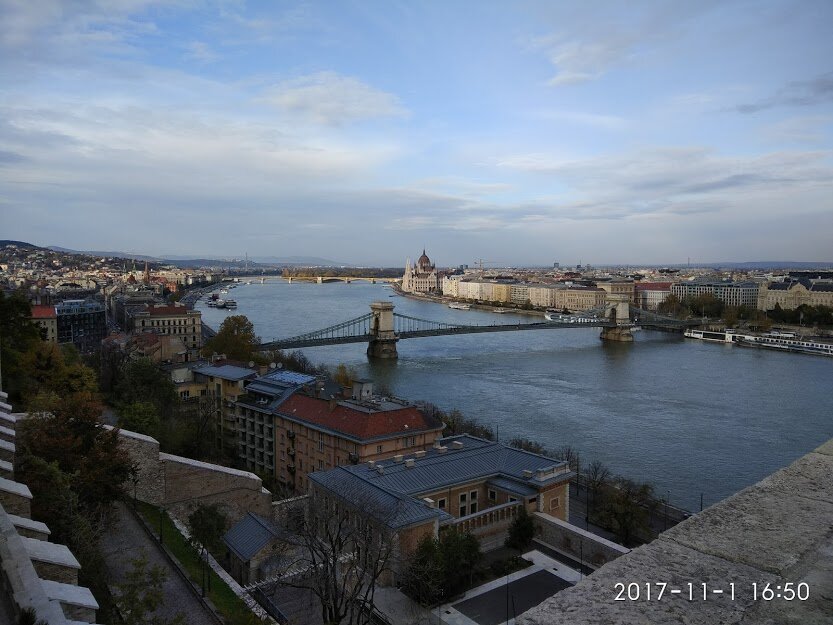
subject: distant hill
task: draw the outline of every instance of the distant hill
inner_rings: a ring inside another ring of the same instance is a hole
[[[14,240],[0,240],[0,247],[4,247],[8,245],[14,245],[18,247],[22,247],[36,249],[45,249],[27,242],[18,241]]]

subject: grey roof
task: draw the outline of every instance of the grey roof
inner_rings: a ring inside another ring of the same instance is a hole
[[[439,443],[447,448],[443,453],[437,449],[428,450],[423,457],[407,456],[415,461],[410,468],[405,462],[392,459],[352,466],[343,466],[330,470],[310,474],[308,478],[344,498],[356,502],[366,502],[393,513],[387,523],[392,527],[400,527],[438,516],[441,511],[428,507],[421,501],[421,497],[457,485],[484,480],[523,496],[531,496],[544,486],[567,481],[573,476],[565,462],[467,435],[442,438]],[[455,447],[454,442],[462,443],[461,447]]]
[[[366,480],[352,472],[349,467],[341,466],[331,470],[312,473],[308,477],[321,486],[371,515],[383,521],[390,527],[396,529],[437,519],[442,523],[452,517],[445,511],[430,507],[423,502],[403,494],[381,487]]]
[[[226,380],[233,381],[238,381],[256,375],[256,372],[247,368],[230,365],[212,366],[209,365],[193,370],[197,373],[204,375],[216,377]]]
[[[273,539],[282,536],[282,532],[276,526],[266,519],[255,514],[249,512],[224,535],[223,540],[230,550],[236,554],[242,561],[247,562]]]
[[[536,494],[537,491],[532,487],[528,485],[511,479],[499,477],[488,480],[487,485],[501,490],[526,497]]]
[[[317,377],[293,371],[283,370],[274,370],[262,377],[264,378],[295,385],[303,385],[315,382],[316,378]]]

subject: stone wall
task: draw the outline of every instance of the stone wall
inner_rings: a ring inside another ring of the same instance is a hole
[[[547,514],[536,512],[533,516],[538,533],[537,538],[542,542],[578,560],[597,568],[629,552],[629,549]]]
[[[573,587],[560,592],[516,619],[519,625],[585,625],[606,623],[656,625],[681,622],[690,625],[711,625],[716,623],[821,625],[833,622],[833,439],[796,462],[735,495],[712,506],[663,533],[658,539],[609,563]],[[615,600],[618,584],[639,584],[639,600]],[[788,587],[795,591],[800,583],[808,591],[807,599],[786,599]],[[689,582],[698,590],[692,601],[687,597]],[[658,601],[659,583],[666,584],[665,596]],[[645,598],[646,583],[651,583],[652,601]],[[766,583],[774,596],[761,596]],[[702,585],[707,587],[707,599],[702,599]],[[753,583],[758,587],[757,601],[753,595]],[[681,590],[681,594],[670,594],[671,589]]]
[[[159,452],[159,443],[152,437],[125,430],[119,430],[120,443],[128,452],[131,463],[136,468],[136,476],[125,485],[129,495],[134,496],[140,501],[164,507],[173,515],[185,519],[200,504],[218,504],[233,524],[250,511],[268,518],[271,514],[271,493],[262,487],[262,480],[252,473]]]

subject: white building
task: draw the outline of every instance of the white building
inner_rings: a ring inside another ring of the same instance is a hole
[[[422,254],[417,261],[416,265],[412,266],[410,258],[407,258],[405,272],[403,276],[402,289],[404,292],[417,293],[438,292],[441,288],[441,283],[434,264],[432,264],[424,249]]]

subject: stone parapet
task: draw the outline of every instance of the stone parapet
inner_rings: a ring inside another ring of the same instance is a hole
[[[52,543],[34,538],[22,537],[23,543],[28,555],[40,577],[44,579],[67,584],[77,584],[80,564],[68,548],[64,545]]]
[[[15,444],[8,441],[0,439],[0,460],[9,462],[14,463],[15,451],[16,451]]]
[[[42,540],[47,540],[51,533],[47,525],[44,523],[27,518],[18,516],[10,513],[8,516],[20,536]]]
[[[596,568],[614,560],[619,557],[630,552],[630,550],[618,544],[571,524],[544,513],[537,512],[532,515],[538,532],[537,537],[540,541],[564,553],[577,560]]]
[[[604,623],[658,625],[675,622],[693,625],[710,625],[716,623],[821,625],[833,622],[833,476],[833,440],[758,483],[688,519],[661,535],[657,540],[607,564],[572,588],[564,590],[517,618],[522,625],[587,625]],[[640,600],[616,601],[617,584],[640,584]],[[782,589],[806,583],[807,600],[785,600]],[[768,583],[783,596],[764,600],[760,591]],[[664,599],[657,600],[658,583],[667,584]],[[645,583],[652,583],[653,600],[645,599]],[[694,600],[688,598],[688,583],[696,588]],[[702,600],[702,584],[706,584],[707,598]],[[758,598],[753,597],[753,584],[757,584]],[[672,596],[671,588],[683,590]],[[734,583],[734,598],[728,595]]]
[[[24,484],[19,483],[7,478],[0,478],[0,502],[7,512],[25,517],[31,517],[31,506],[32,494],[28,487]]]

